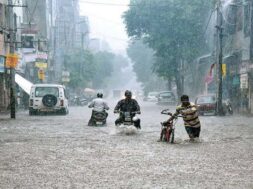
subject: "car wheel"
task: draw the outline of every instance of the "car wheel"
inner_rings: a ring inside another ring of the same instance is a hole
[[[60,112],[62,115],[67,115],[69,112],[67,108],[62,109]]]
[[[29,114],[30,116],[38,114],[37,113],[37,111],[32,108],[29,108]]]
[[[34,115],[34,112],[31,110],[29,110],[29,114],[30,116]]]

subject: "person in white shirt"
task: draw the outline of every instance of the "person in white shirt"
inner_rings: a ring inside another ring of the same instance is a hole
[[[97,93],[97,98],[93,99],[91,103],[87,106],[90,108],[93,108],[91,117],[88,124],[90,126],[94,125],[92,124],[93,122],[93,116],[95,112],[104,112],[106,116],[106,118],[108,117],[108,113],[105,111],[110,109],[109,108],[109,107],[107,103],[104,99],[101,98],[103,98],[103,94],[101,93]]]

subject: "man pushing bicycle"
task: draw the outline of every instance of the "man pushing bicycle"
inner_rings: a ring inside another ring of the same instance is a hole
[[[192,141],[198,140],[200,133],[201,129],[201,125],[199,120],[197,106],[193,103],[189,101],[189,96],[185,95],[182,95],[181,98],[181,103],[178,107],[177,105],[176,112],[166,121],[162,123],[165,124],[170,123],[173,119],[177,118],[178,115],[181,114],[183,118],[186,131],[188,134],[191,142]]]

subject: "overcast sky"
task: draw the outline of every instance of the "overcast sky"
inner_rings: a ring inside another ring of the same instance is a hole
[[[100,38],[106,40],[109,44],[112,50],[120,53],[125,51],[127,44],[128,39],[123,22],[121,17],[124,11],[128,10],[128,6],[123,6],[129,4],[129,0],[80,0],[80,11],[81,15],[85,15],[89,17],[90,27],[90,38]]]

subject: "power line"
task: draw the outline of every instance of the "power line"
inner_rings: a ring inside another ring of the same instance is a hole
[[[102,20],[108,23],[112,24],[116,26],[119,26],[119,28],[122,23],[118,22],[115,22],[105,18],[97,16],[97,15],[90,14],[86,15],[90,18],[93,18],[98,20]]]
[[[30,24],[36,9],[38,4],[38,0],[36,0],[36,2],[33,10],[30,16],[29,23]]]
[[[130,6],[134,6],[136,5],[132,5],[128,4],[130,5],[126,4],[119,4],[109,3],[105,3],[93,2],[80,0],[79,2],[81,3],[88,4],[100,5],[105,6],[121,6],[126,7]]]
[[[213,12],[211,12],[209,17],[208,22],[205,29],[204,36],[206,34],[209,24],[211,20],[211,18],[214,12],[214,10],[211,11]]]

